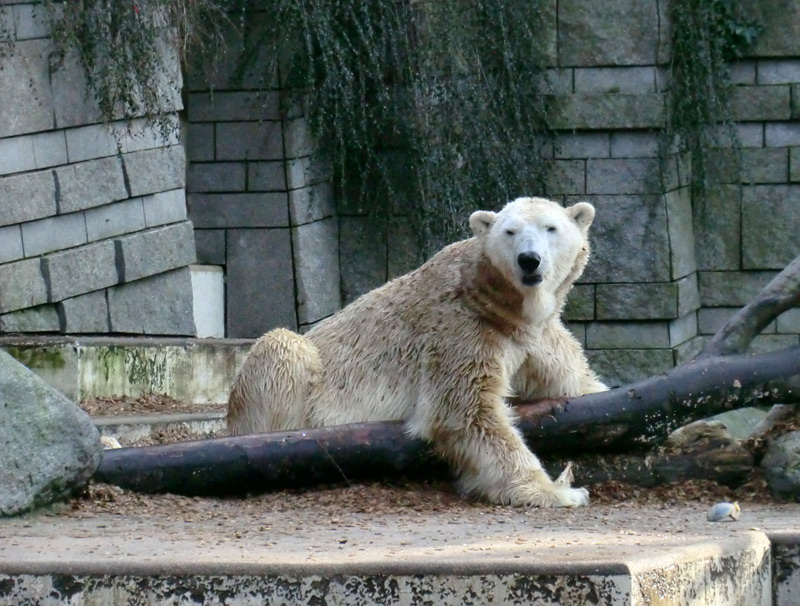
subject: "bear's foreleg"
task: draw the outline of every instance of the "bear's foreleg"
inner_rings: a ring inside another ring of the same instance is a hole
[[[501,396],[484,390],[466,407],[450,406],[446,403],[424,407],[429,411],[439,411],[432,416],[415,418],[408,423],[411,432],[432,442],[436,451],[456,468],[459,478],[459,485],[465,492],[478,495],[493,503],[521,506],[556,507],[574,507],[588,505],[589,495],[584,488],[571,488],[569,474],[564,474],[556,483],[549,477],[535,454],[528,449],[520,433],[514,426],[511,412]],[[451,394],[438,394],[440,398],[452,398]]]
[[[228,433],[235,435],[294,429],[308,426],[308,393],[320,379],[321,365],[318,350],[309,339],[285,329],[276,329],[267,333],[256,341],[237,375],[230,392],[227,414]]]

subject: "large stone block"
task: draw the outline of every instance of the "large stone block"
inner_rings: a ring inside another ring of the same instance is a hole
[[[53,167],[67,162],[67,157],[66,136],[64,131],[49,131],[30,136],[33,148],[35,167],[37,169]]]
[[[656,66],[638,67],[608,67],[574,68],[574,92],[579,93],[606,93],[610,94],[623,93],[635,94],[656,92]]]
[[[653,321],[649,322],[595,322],[587,324],[587,332],[586,336],[588,349],[657,349],[670,347],[669,324],[663,321]]]
[[[783,334],[796,334],[800,333],[800,308],[797,307],[786,311],[777,318],[776,325],[777,332]]]
[[[586,161],[581,159],[567,159],[561,160],[557,159],[549,163],[547,172],[545,178],[545,187],[547,195],[551,197],[566,195],[581,195],[586,193]]]
[[[55,123],[58,128],[64,128],[98,123],[102,121],[102,115],[93,95],[88,91],[85,72],[79,58],[77,50],[70,50],[60,57],[58,62],[51,63],[50,77],[53,93],[55,117]]]
[[[60,324],[58,315],[54,305],[39,305],[39,306],[23,309],[0,316],[0,333],[57,333],[60,329]]]
[[[114,242],[104,241],[45,256],[42,260],[42,272],[47,284],[50,302],[55,302],[89,292],[117,284],[119,280],[116,263]]]
[[[117,263],[120,268],[120,282],[134,281],[152,275],[187,266],[196,261],[193,228],[191,222],[184,222],[136,233],[114,240],[118,253]]]
[[[596,286],[593,284],[578,284],[573,287],[568,296],[563,313],[563,317],[570,322],[589,321],[596,319]],[[585,340],[585,328],[583,331]]]
[[[385,283],[387,279],[387,226],[385,221],[369,216],[363,217],[340,217],[340,259],[342,303],[346,305],[361,295]]]
[[[278,121],[266,121],[264,122],[242,122],[220,123],[216,124],[216,159],[221,161],[230,160],[278,160],[283,159],[284,153],[283,148],[282,123]]]
[[[557,95],[550,100],[553,113],[550,117],[550,125],[557,130],[597,130],[620,129],[644,129],[661,127],[664,120],[664,98],[660,93],[642,94],[577,94]]]
[[[757,38],[753,47],[747,50],[747,55],[755,57],[795,57],[800,56],[800,5],[794,0],[744,0],[743,6],[748,16],[756,21],[763,27],[763,31]]]
[[[703,270],[735,270],[739,268],[741,252],[741,191],[738,185],[716,185],[709,190],[704,200],[694,205],[694,222],[696,238],[696,250],[698,267]]]
[[[87,236],[89,241],[95,241],[142,230],[146,228],[142,198],[133,198],[128,200],[91,209],[84,212]]]
[[[102,457],[102,448],[99,434],[86,413],[5,352],[0,352],[0,413],[0,443],[3,449],[3,464],[0,468],[0,516],[10,516],[63,499],[84,486],[97,468]]]
[[[286,193],[267,192],[263,193],[188,194],[189,216],[197,228],[232,228],[283,227],[289,225],[288,195]]]
[[[598,284],[596,298],[597,320],[633,320],[672,319],[677,317],[678,288],[676,283],[644,283],[642,284]]]
[[[780,60],[763,60],[758,62],[758,84],[764,85],[787,84],[791,84],[800,83],[800,60],[794,59],[784,59]]]
[[[87,242],[86,224],[82,213],[72,213],[47,218],[22,224],[22,234],[25,256],[29,257],[81,245]]]
[[[211,162],[205,163],[191,162],[188,167],[186,187],[189,192],[240,192],[245,191],[247,182],[246,177],[246,164],[242,162]]]
[[[4,263],[22,258],[24,253],[23,252],[21,229],[19,225],[12,225],[5,227],[0,227],[0,263]]]
[[[670,253],[667,228],[667,214],[661,195],[643,196],[592,196],[585,199],[595,205],[597,212],[591,235],[593,253],[581,282],[611,282],[615,283],[638,282],[671,282]]]
[[[283,161],[275,161],[273,162],[251,162],[247,163],[247,168],[248,174],[247,183],[248,191],[287,191],[287,189],[294,189],[307,186],[304,179],[301,184],[295,185],[287,184],[287,172]],[[297,164],[302,164],[304,159],[297,159],[292,161],[292,165]]]
[[[744,269],[781,269],[790,263],[800,252],[800,189],[800,185],[761,185],[743,187],[742,200],[742,261]]]
[[[292,225],[301,225],[333,216],[336,209],[336,203],[333,188],[330,183],[321,183],[288,192],[289,202],[290,220]]]
[[[778,183],[786,183],[789,172],[789,150],[785,148],[749,148],[742,150],[741,179],[743,183],[757,184]]]
[[[651,131],[644,131],[642,132],[612,132],[610,135],[610,150],[612,158],[656,158],[659,154],[659,134]]]
[[[607,350],[590,350],[586,352],[591,368],[611,387],[617,387],[667,372],[674,367],[673,354],[670,349],[611,349]]]
[[[108,290],[108,309],[112,332],[148,335],[181,335],[194,336],[196,332],[193,316],[193,295],[190,271],[188,267],[133,281]]]
[[[698,321],[696,312],[690,312],[689,314],[671,321],[669,324],[669,337],[671,346],[676,347],[690,340],[698,335]]]
[[[249,92],[234,92],[218,90],[190,94],[187,105],[189,122],[261,121],[261,120],[280,120],[279,92],[265,90]]]
[[[90,334],[94,333],[105,334],[111,330],[108,305],[105,290],[99,290],[61,301],[57,305],[59,315],[62,319],[64,332],[68,334]]]
[[[762,271],[701,271],[698,277],[701,302],[704,307],[740,307],[750,302],[758,293],[778,272]]]
[[[281,326],[295,330],[297,326],[295,307],[295,288],[293,276],[290,229],[233,229],[227,231],[227,285],[226,298],[227,328],[226,333],[229,338],[254,338],[273,328]]]
[[[226,230],[222,229],[194,229],[197,258],[198,263],[206,265],[226,265]]]
[[[698,310],[698,332],[702,335],[714,335],[723,327],[732,316],[741,309],[737,307],[708,307]],[[772,321],[767,326],[762,329],[761,334],[774,334],[777,330],[777,321]]]
[[[0,176],[35,169],[36,165],[32,137],[28,136],[18,136],[20,137],[0,138]]]
[[[45,7],[39,4],[35,4],[26,3],[13,5],[13,14],[17,41],[50,37],[50,26],[50,22],[47,16]]]
[[[320,154],[286,160],[285,165],[286,169],[285,182],[290,190],[297,189],[333,180],[333,168],[331,162]],[[389,162],[390,167],[397,167],[399,171],[407,168],[400,159],[396,162]],[[276,176],[275,183],[279,182]],[[381,154],[389,153],[385,151]],[[253,164],[249,166],[259,166]]]
[[[630,158],[626,159],[587,159],[586,180],[586,191],[590,194],[646,194],[659,193],[661,189],[659,169],[657,160],[648,158]]]
[[[7,225],[30,221],[54,215],[57,213],[55,181],[51,170],[43,171],[0,178],[0,225]]]
[[[778,122],[776,123],[766,123],[764,126],[764,144],[768,147],[781,147],[800,146],[800,123],[796,122]]]
[[[142,197],[146,227],[153,227],[183,221],[187,219],[187,214],[185,190],[181,189],[175,189]]]
[[[333,314],[341,307],[340,293],[338,224],[335,218],[330,218],[323,221],[318,221],[296,227],[292,231],[293,256],[297,290],[297,314],[299,323],[308,324]]]
[[[734,119],[743,122],[752,121],[788,120],[790,116],[790,85],[776,85],[774,86],[739,86],[734,89],[731,102]]]
[[[790,163],[789,178],[790,182],[795,183],[800,182],[800,147],[794,147],[790,149]]]
[[[185,166],[185,153],[182,145],[175,145],[166,148],[146,150],[132,153],[123,154],[122,159],[126,173],[131,196],[140,196],[184,187],[186,177]]]
[[[9,312],[42,304],[47,302],[47,288],[42,273],[40,259],[28,259],[0,265],[0,313]]]
[[[103,158],[64,166],[54,169],[58,185],[59,212],[67,213],[94,207],[128,198],[122,164],[117,156]]]
[[[561,0],[558,4],[558,30],[559,66],[653,65],[657,63],[659,51],[659,17],[657,3],[647,0],[608,0],[604,2],[587,2],[580,0]]]
[[[215,160],[215,127],[213,123],[190,123],[185,126],[187,159],[191,162],[206,162]]]
[[[284,121],[284,148],[287,159],[309,156],[316,151],[317,146],[312,136],[310,126],[306,118],[299,118],[291,120]]]
[[[676,281],[678,288],[678,315],[683,316],[691,312],[699,309],[701,305],[698,284],[697,273],[695,272],[687,276]]]
[[[671,272],[673,280],[685,277],[697,270],[693,224],[693,213],[691,193],[688,187],[683,187],[677,190],[667,193],[664,197],[667,213],[667,224],[670,248]]]
[[[146,119],[140,118],[132,120],[125,120],[111,123],[111,132],[120,149],[123,154],[147,150],[168,148],[181,144],[180,136],[181,130],[180,121],[177,115],[166,113],[160,117],[165,121],[165,130],[156,125],[149,123]]]
[[[53,47],[49,40],[18,40],[12,47],[3,53],[0,75],[0,87],[3,109],[0,113],[0,137],[8,137],[52,129],[54,120],[53,107],[53,97],[49,75],[49,56]]]
[[[580,132],[578,133],[558,133],[555,140],[555,157],[568,159],[577,158],[603,158],[610,157],[610,137],[609,133],[597,132],[592,132],[586,133]]]
[[[111,129],[103,125],[96,124],[65,130],[67,153],[68,159],[70,163],[82,162],[87,160],[116,155],[118,148],[118,144]]]

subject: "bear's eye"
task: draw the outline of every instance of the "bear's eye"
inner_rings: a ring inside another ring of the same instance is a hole
[[[547,226],[547,228],[546,228],[548,232],[553,233],[557,231],[557,228],[554,226]]]
[[[510,236],[514,236],[516,233],[517,232],[513,229],[506,229],[505,231],[506,235]]]

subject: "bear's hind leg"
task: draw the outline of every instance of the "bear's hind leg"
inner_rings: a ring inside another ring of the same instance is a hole
[[[227,422],[229,434],[236,435],[301,428],[307,426],[307,414],[308,398],[311,387],[320,380],[321,366],[318,350],[309,339],[286,329],[276,329],[267,333],[256,341],[238,373],[231,389],[228,403]]]

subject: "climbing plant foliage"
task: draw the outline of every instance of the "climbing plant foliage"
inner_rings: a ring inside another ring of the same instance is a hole
[[[738,165],[738,145],[731,102],[733,88],[730,76],[731,62],[739,59],[760,33],[761,27],[746,15],[739,0],[672,0],[671,7],[672,32],[672,48],[667,122],[665,130],[669,144],[677,144],[681,150],[691,152],[693,198],[702,208],[709,185],[709,164],[714,149],[727,148]]]
[[[463,0],[456,2],[421,2],[358,0],[264,0],[248,4],[251,16],[263,11],[257,27],[244,39],[251,40],[249,58],[265,56],[251,51],[270,49],[266,56],[282,60],[261,65],[268,70],[278,69],[282,82],[292,94],[288,102],[304,106],[317,140],[325,143],[345,207],[376,210],[386,218],[392,205],[411,212],[424,247],[429,251],[464,235],[465,214],[478,207],[495,207],[523,192],[542,193],[543,163],[539,152],[540,134],[546,130],[546,109],[541,91],[549,27],[539,1]]]
[[[200,65],[222,39],[240,59],[239,75],[261,73],[263,84],[281,86],[284,116],[289,120],[302,114],[310,120],[312,134],[332,168],[341,208],[347,212],[368,212],[384,219],[399,211],[410,216],[425,254],[465,234],[464,216],[476,208],[493,208],[520,194],[545,194],[542,146],[548,137],[545,67],[554,63],[555,18],[553,4],[544,0],[192,0],[44,0],[53,19],[54,37],[64,53],[77,52],[86,70],[90,90],[107,120],[142,115],[166,131],[176,124],[161,117],[170,91],[177,90],[179,74],[169,70],[171,52]],[[730,101],[729,61],[738,58],[760,31],[740,10],[740,0],[671,0],[671,16],[673,36],[666,140],[691,153],[695,195],[702,199],[707,185],[710,149],[725,139],[735,142]],[[238,30],[232,41],[223,31]]]
[[[123,3],[116,0],[44,0],[43,9],[48,14],[54,40],[60,53],[53,67],[57,69],[68,53],[76,53],[85,73],[88,95],[96,102],[105,121],[123,118],[143,117],[165,137],[179,126],[165,117],[164,110],[175,106],[175,96],[180,95],[181,73],[176,67],[190,48],[204,50],[214,48],[212,43],[221,39],[219,24],[227,18],[223,6],[215,0],[129,0]]]

